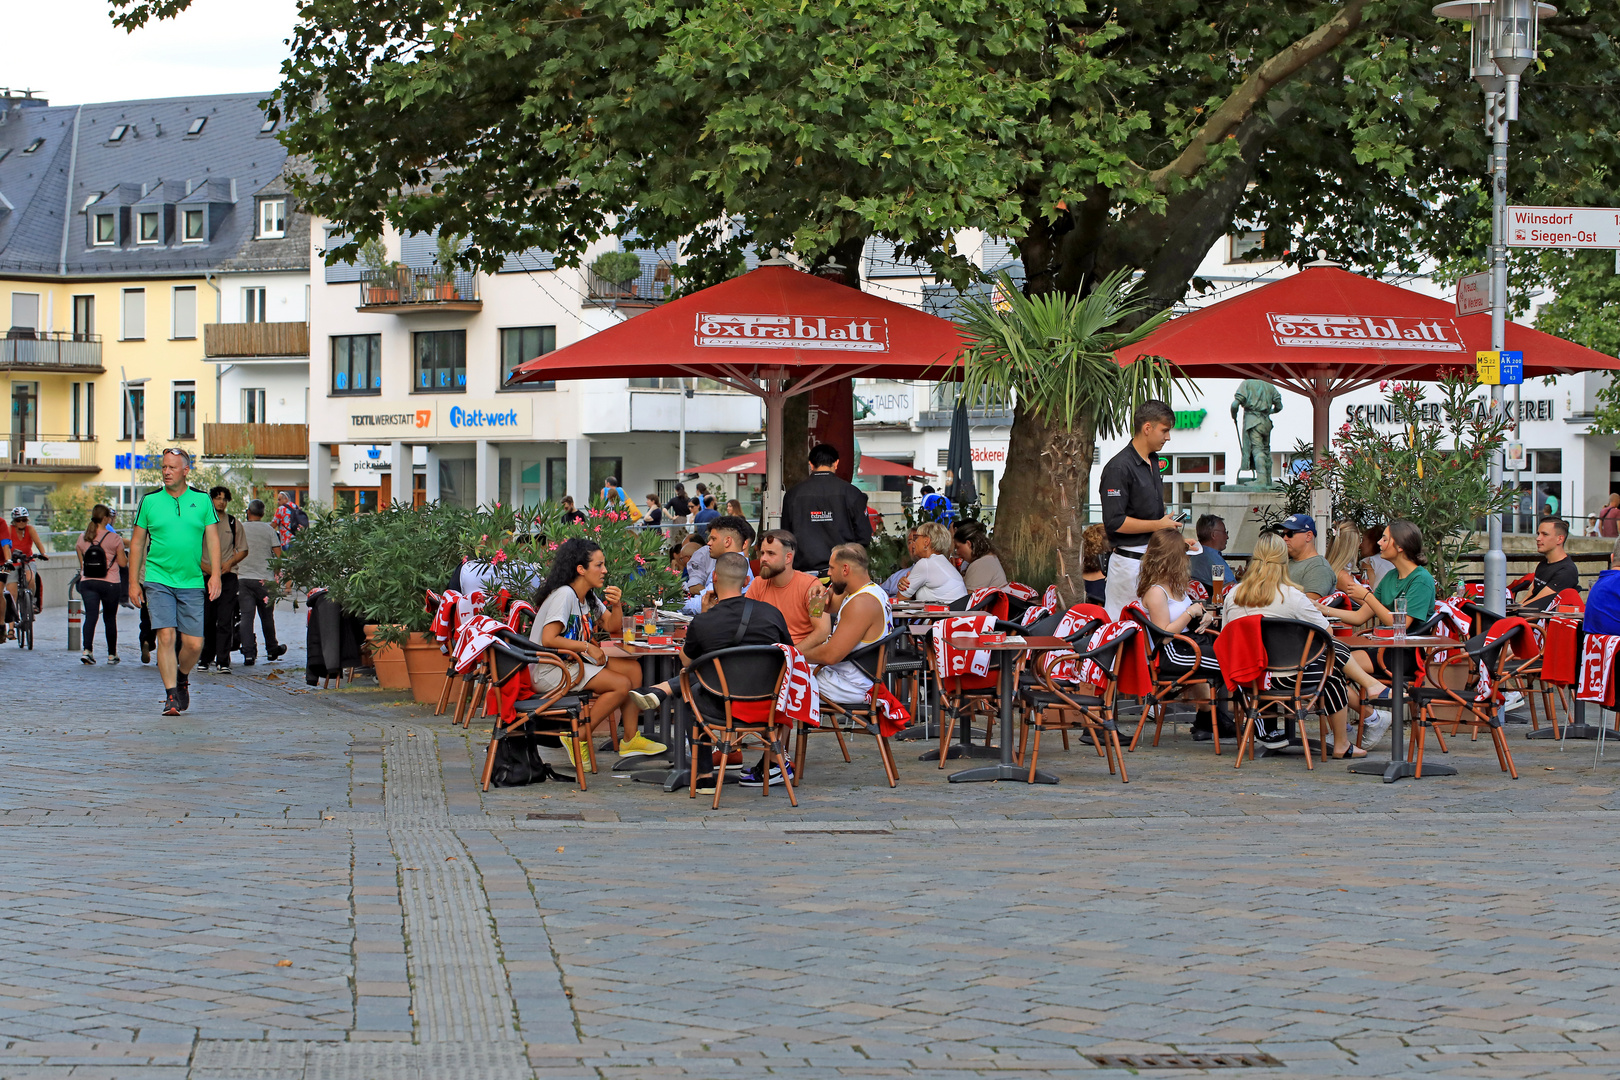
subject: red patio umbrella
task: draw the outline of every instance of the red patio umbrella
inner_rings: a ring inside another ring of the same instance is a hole
[[[1115,358],[1127,364],[1142,356],[1158,355],[1178,364],[1189,376],[1258,378],[1287,387],[1311,399],[1314,408],[1313,441],[1318,455],[1329,446],[1329,410],[1334,397],[1389,378],[1437,380],[1444,368],[1473,367],[1478,351],[1490,350],[1490,314],[1456,317],[1454,303],[1318,264],[1282,280],[1170,320],[1140,343],[1118,351]],[[1523,351],[1525,377],[1620,369],[1620,360],[1511,321],[1506,328],[1506,349]]]
[[[758,453],[751,455],[742,455],[679,470],[684,474],[716,473],[721,474],[758,474],[767,472],[764,453]]]
[[[917,469],[908,465],[879,458],[870,457],[862,454],[857,471],[859,475],[872,477],[893,476],[927,480],[932,478],[932,474]]]
[[[833,380],[854,376],[892,379],[955,378],[961,342],[954,322],[823,279],[777,262],[660,306],[654,310],[518,366],[512,381],[532,381],[682,375],[714,379],[764,399],[767,413],[765,456],[769,510],[774,514],[779,506],[782,473],[782,412],[784,400]]]

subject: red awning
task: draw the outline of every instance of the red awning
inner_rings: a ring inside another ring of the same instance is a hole
[[[894,476],[929,480],[932,475],[905,464],[862,455],[859,462],[858,475],[875,477]]]
[[[1258,378],[1310,396],[1316,406],[1317,443],[1321,445],[1326,434],[1327,407],[1332,398],[1389,378],[1436,381],[1444,369],[1474,366],[1477,352],[1491,349],[1490,314],[1456,317],[1454,303],[1327,266],[1319,266],[1173,319],[1139,343],[1114,354],[1124,364],[1152,354],[1171,360],[1191,377]],[[1620,369],[1619,359],[1516,323],[1506,324],[1506,349],[1523,351],[1525,377]]]
[[[520,365],[512,381],[528,381],[689,375],[749,384],[760,378],[801,377],[825,372],[831,379],[853,376],[892,379],[949,378],[961,345],[956,326],[949,320],[782,265],[766,266],[679,299]]]
[[[758,473],[762,474],[766,472],[766,460],[764,452],[751,455],[743,455],[683,469],[684,474],[747,474]]]

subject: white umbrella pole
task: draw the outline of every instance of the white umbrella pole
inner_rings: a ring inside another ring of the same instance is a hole
[[[765,515],[767,527],[778,527],[780,523],[784,470],[783,447],[784,395],[777,380],[770,379],[771,388],[764,396],[766,411],[766,472]]]

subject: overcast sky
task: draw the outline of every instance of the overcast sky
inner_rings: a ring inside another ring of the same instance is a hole
[[[0,86],[35,89],[54,104],[69,105],[142,98],[268,91],[280,83],[279,69],[296,16],[295,0],[194,0],[191,9],[172,20],[152,24],[131,34],[111,25],[108,0],[0,0],[0,23],[7,46],[0,58]]]

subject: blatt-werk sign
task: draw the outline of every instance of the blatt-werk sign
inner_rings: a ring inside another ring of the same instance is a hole
[[[1267,313],[1274,339],[1279,346],[1302,347],[1356,348],[1374,346],[1389,349],[1463,353],[1465,349],[1461,333],[1450,319],[1379,316]]]
[[[726,313],[697,313],[695,329],[695,345],[707,347],[779,349],[784,348],[815,349],[873,353],[889,352],[887,319],[864,317],[859,318]]]
[[[1538,400],[1504,401],[1503,406],[1509,416],[1521,421],[1550,421],[1555,419],[1554,402],[1551,398]],[[1345,405],[1345,419],[1352,422],[1360,420],[1376,425],[1395,425],[1402,422],[1397,418],[1392,404],[1376,404]],[[1419,404],[1419,417],[1427,423],[1439,423],[1443,418],[1440,404],[1430,402]],[[1471,403],[1474,413],[1483,415],[1488,406],[1488,399],[1474,399]]]

